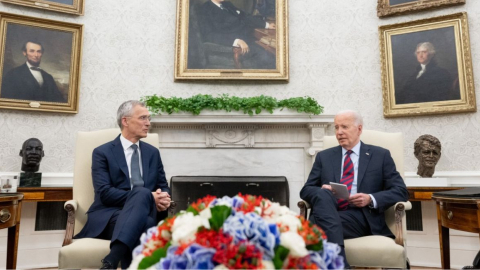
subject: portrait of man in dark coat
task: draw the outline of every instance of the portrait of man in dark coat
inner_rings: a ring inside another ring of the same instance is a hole
[[[44,47],[39,41],[30,40],[25,42],[22,48],[22,53],[26,59],[25,63],[5,73],[2,79],[2,86],[0,92],[0,97],[10,99],[28,100],[44,102],[66,102],[66,98],[62,94],[58,88],[53,76],[41,68],[40,65],[44,51]]]
[[[460,99],[460,92],[458,84],[458,79],[453,79],[448,70],[439,66],[435,59],[436,51],[432,43],[428,42],[423,42],[418,44],[415,53],[418,64],[415,69],[406,80],[402,88],[395,92],[396,104],[403,104],[429,102],[452,100]]]

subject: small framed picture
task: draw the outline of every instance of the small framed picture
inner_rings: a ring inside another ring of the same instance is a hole
[[[450,6],[457,5],[465,4],[465,0],[377,0],[377,17],[384,17],[405,14],[434,9]]]
[[[82,39],[83,25],[4,13],[0,13],[0,35],[2,42],[0,49],[0,108],[71,113],[78,113],[78,106]]]
[[[84,10],[85,0],[0,0],[1,2],[30,7],[60,12],[73,14],[78,15],[84,15]]]
[[[287,0],[177,0],[177,19],[174,80],[273,80],[288,81],[289,77],[288,50],[288,23]]]
[[[437,114],[455,113],[476,111],[475,92],[470,49],[467,16],[465,12],[450,15],[379,27],[382,69],[383,107],[385,117],[411,116]]]

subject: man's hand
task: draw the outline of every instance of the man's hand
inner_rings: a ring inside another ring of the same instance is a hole
[[[276,27],[275,23],[268,23],[268,25],[267,29],[276,29]]]
[[[243,55],[249,52],[249,47],[247,43],[243,40],[242,39],[238,39],[238,43],[237,44],[242,50],[242,55]]]
[[[162,192],[161,189],[157,189],[154,193],[153,191],[152,194],[154,198],[156,207],[158,212],[166,210],[170,206],[171,198],[170,200],[170,195],[166,192]]]
[[[364,207],[370,204],[371,200],[371,198],[368,194],[360,193],[356,193],[358,194],[351,195],[348,201],[349,201],[349,204],[353,205],[353,206],[361,208],[362,207]]]
[[[332,185],[322,185],[321,189],[322,188],[323,189],[327,189],[333,192],[334,194],[334,191],[331,186]]]

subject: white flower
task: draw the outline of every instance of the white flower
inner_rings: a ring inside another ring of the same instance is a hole
[[[211,212],[211,208],[207,208],[203,210],[199,213],[199,215],[201,218],[203,226],[207,229],[210,229],[210,225],[209,220],[212,216]]]
[[[300,258],[305,256],[308,255],[308,251],[307,251],[305,243],[303,239],[297,232],[292,231],[288,231],[280,234],[280,244],[290,250],[290,255],[293,257],[298,257]]]
[[[280,224],[281,227],[288,227],[290,231],[295,232],[297,232],[299,226],[301,226],[301,223],[299,218],[295,216],[291,215],[284,215],[280,216],[275,219],[275,223]]]
[[[199,227],[203,226],[202,218],[199,216],[195,216],[189,212],[184,214],[180,215],[176,218],[172,227],[172,245],[179,245],[181,242],[186,243],[195,240],[195,234]]]

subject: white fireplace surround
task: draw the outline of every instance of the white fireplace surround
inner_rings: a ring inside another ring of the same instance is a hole
[[[293,211],[298,211],[296,203],[299,199],[299,193],[311,169],[314,155],[323,148],[323,138],[333,121],[334,115],[311,115],[288,110],[278,110],[271,114],[267,112],[251,116],[242,112],[209,112],[196,116],[187,113],[183,114],[162,115],[153,117],[152,122],[151,133],[159,133],[159,146],[168,179],[177,175],[197,176],[202,175],[229,176],[286,176],[289,182],[290,196],[289,204]]]

